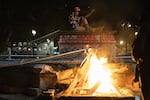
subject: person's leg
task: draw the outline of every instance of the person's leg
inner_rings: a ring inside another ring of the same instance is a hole
[[[85,27],[79,26],[78,27],[77,26],[75,30],[78,31],[85,31],[87,29]]]
[[[85,27],[86,31],[87,30],[90,28],[89,25],[89,24],[86,18],[84,17],[83,16],[81,21],[80,26]]]

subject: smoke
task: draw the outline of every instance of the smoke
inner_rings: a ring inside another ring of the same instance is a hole
[[[90,24],[91,28],[95,31],[103,32],[112,31],[113,29],[111,25],[111,24],[104,20],[100,20],[96,22],[97,21],[95,21]]]
[[[117,0],[113,1],[115,0],[89,0],[89,5],[91,9],[95,9],[95,11],[89,19],[88,17],[89,22],[91,27],[95,27],[100,29],[104,27],[104,29],[109,29],[107,30],[115,29],[117,27],[118,23],[119,23],[123,20],[133,21],[137,21],[135,19],[139,18],[141,10],[140,12],[140,8],[141,9],[139,5],[139,4],[140,3],[135,0],[124,0],[126,1]]]

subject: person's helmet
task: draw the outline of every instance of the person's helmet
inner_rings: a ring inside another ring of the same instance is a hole
[[[74,6],[74,11],[78,11],[79,12],[80,11],[80,7],[76,6],[75,8]]]

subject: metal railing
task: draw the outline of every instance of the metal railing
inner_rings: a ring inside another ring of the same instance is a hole
[[[74,63],[78,62],[78,63],[81,61],[75,61],[71,62],[70,60],[68,61],[64,59],[66,58],[62,59],[59,58],[61,58],[66,57],[70,55],[82,52],[83,52],[87,49],[79,49],[81,50],[77,50],[64,53],[56,55],[0,55],[0,56],[4,62],[4,59],[6,62],[6,60],[11,64],[6,64],[6,66],[22,65],[26,64],[41,63],[39,62],[44,63],[71,63],[69,62]],[[16,61],[15,65],[14,62],[12,65],[12,61]],[[60,59],[57,61],[55,60],[51,60],[54,59]],[[0,65],[4,65],[5,64],[1,64],[0,62]]]

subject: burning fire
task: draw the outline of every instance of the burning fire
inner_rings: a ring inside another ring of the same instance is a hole
[[[91,50],[82,64],[80,68],[76,74],[73,80],[68,88],[62,95],[67,96],[105,96],[133,96],[132,88],[128,81],[129,80],[132,78],[127,76],[127,75],[132,76],[134,75],[126,73],[130,70],[126,67],[121,66],[117,66],[113,64],[108,64],[107,62],[107,58],[105,57],[100,57],[99,54],[101,53],[96,53]],[[124,81],[118,79],[122,79],[125,78]]]
[[[95,94],[96,96],[96,93],[115,93],[119,94],[117,90],[113,87],[112,82],[111,73],[110,69],[109,69],[104,66],[105,65],[103,64],[107,62],[107,58],[102,57],[99,59],[95,56],[97,55],[93,55],[91,58],[90,66],[88,74],[88,86],[90,89],[96,85],[97,85],[97,88],[94,94],[93,95]]]

